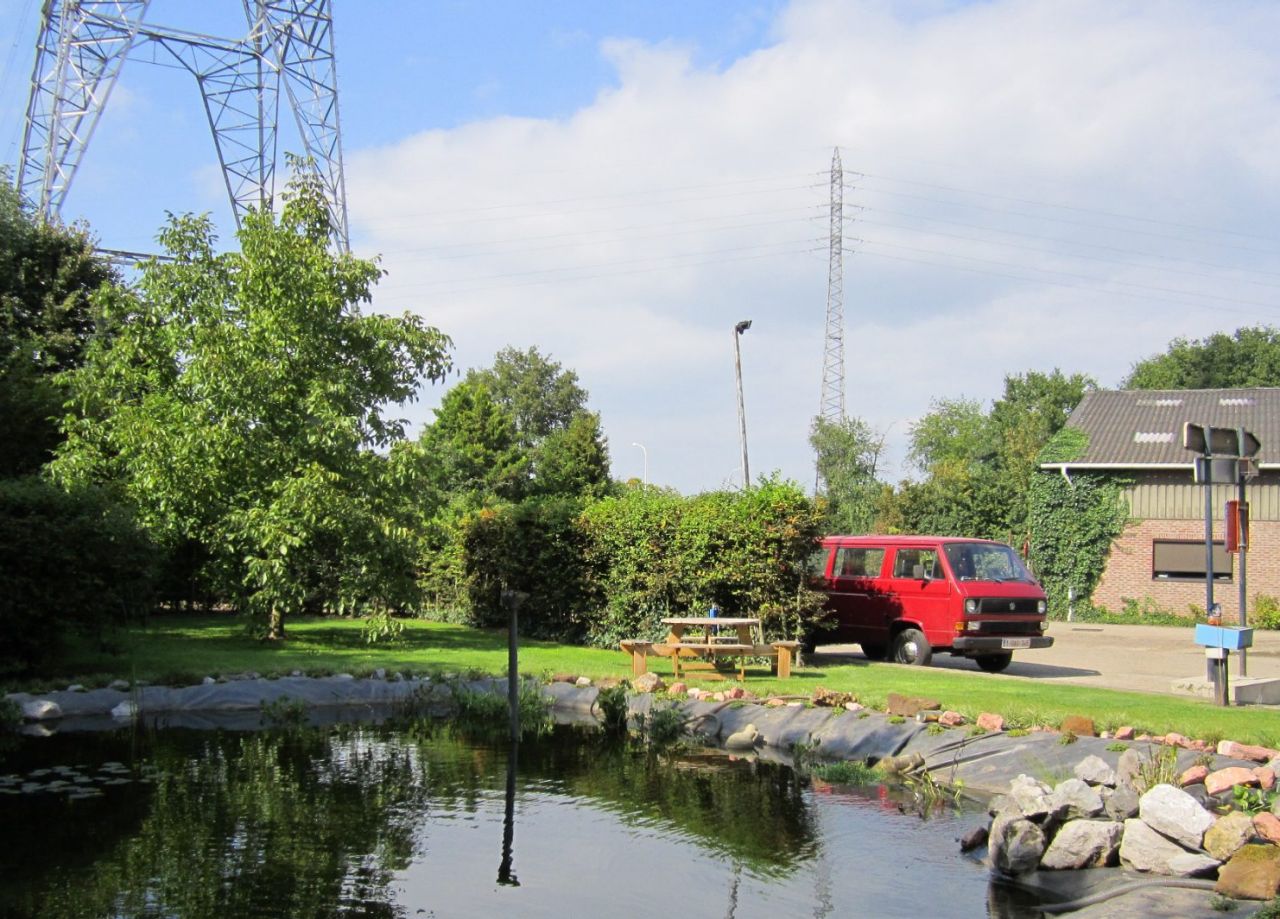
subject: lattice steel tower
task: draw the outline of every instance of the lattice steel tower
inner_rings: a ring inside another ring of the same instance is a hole
[[[829,422],[841,422],[845,417],[845,368],[844,353],[842,212],[843,190],[843,174],[838,146],[833,153],[830,174],[830,191],[829,268],[823,372],[819,418]]]
[[[282,83],[305,150],[325,187],[336,246],[346,251],[349,243],[330,0],[242,0],[249,30],[243,39],[228,39],[144,23],[149,0],[45,0],[18,173],[18,189],[45,219],[58,213],[127,55],[144,44],[162,49],[197,79],[237,225],[249,207],[270,207],[274,194],[279,96]]]

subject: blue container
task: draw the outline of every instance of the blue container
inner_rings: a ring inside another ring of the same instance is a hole
[[[1206,647],[1223,648],[1229,650],[1238,650],[1251,647],[1253,643],[1253,629],[1196,624],[1194,640],[1198,644]]]

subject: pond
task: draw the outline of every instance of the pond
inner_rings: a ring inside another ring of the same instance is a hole
[[[297,916],[554,917],[683,915],[696,917],[1039,916],[1026,894],[990,883],[985,865],[959,855],[957,837],[983,817],[979,806],[938,812],[926,820],[902,811],[887,788],[840,789],[809,781],[787,765],[708,752],[660,756],[569,725],[517,747],[467,737],[447,723],[424,720],[395,726],[366,723],[249,731],[132,728],[13,739],[0,756],[0,916],[290,917]]]

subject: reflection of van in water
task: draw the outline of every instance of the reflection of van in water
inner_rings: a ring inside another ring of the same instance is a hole
[[[814,557],[813,586],[827,594],[825,623],[805,639],[809,649],[818,642],[858,642],[868,658],[927,666],[936,650],[972,658],[986,672],[1000,672],[1009,665],[1014,650],[1050,647],[1054,640],[1046,635],[1046,595],[1014,551],[1000,542],[952,537],[908,536],[830,536],[821,541],[821,552]]]

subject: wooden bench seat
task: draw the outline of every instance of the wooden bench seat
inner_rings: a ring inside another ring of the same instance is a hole
[[[701,657],[708,658],[713,662],[719,656],[738,657],[739,680],[745,679],[745,658],[750,657],[769,657],[774,659],[777,674],[780,679],[790,678],[791,668],[799,643],[795,641],[777,641],[768,643],[714,642],[697,641],[683,642],[655,642],[644,640],[622,640],[619,647],[632,658],[633,676],[639,676],[648,671],[647,658],[650,654],[671,658],[675,677],[680,678],[682,666],[681,658]],[[683,669],[691,669],[685,663]]]

